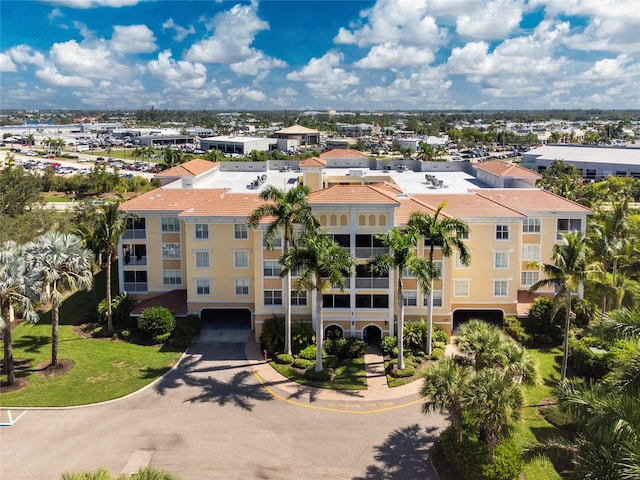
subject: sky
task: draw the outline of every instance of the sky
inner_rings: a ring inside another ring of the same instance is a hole
[[[0,109],[134,110],[139,109],[220,110],[461,110],[636,109],[640,108],[640,0],[233,0],[0,0]]]

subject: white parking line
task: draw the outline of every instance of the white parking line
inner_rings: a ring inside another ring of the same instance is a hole
[[[3,421],[0,422],[0,427],[8,426],[10,427],[11,426],[19,420],[23,415],[27,413],[26,409],[15,418],[13,418],[13,415],[11,410],[0,410],[0,417]],[[4,421],[5,413],[6,411],[6,416],[8,420],[9,421]]]

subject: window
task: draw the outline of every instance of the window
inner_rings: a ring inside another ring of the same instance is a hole
[[[138,218],[134,219],[127,219],[127,228],[123,235],[123,239],[146,239],[146,225],[145,218]]]
[[[507,225],[496,225],[496,240],[508,240],[509,238],[509,226]]]
[[[540,233],[541,229],[540,224],[540,219],[538,218],[525,218],[523,221],[523,233]]]
[[[356,258],[369,258],[376,255],[387,253],[388,249],[384,247],[382,240],[381,240],[374,235],[360,234],[356,234]]]
[[[350,295],[346,294],[326,294],[322,296],[323,300],[323,308],[350,308]]]
[[[350,249],[350,235],[348,234],[331,234],[328,236],[332,237],[335,242],[339,245],[343,247],[348,250]]]
[[[148,278],[147,271],[136,271],[123,271],[124,279],[124,290],[128,292],[142,292],[147,291],[147,284]]]
[[[248,239],[248,228],[247,224],[234,224],[234,239],[238,240],[241,239]]]
[[[509,252],[505,251],[498,251],[494,253],[494,269],[509,269]]]
[[[581,219],[557,219],[557,240],[561,240],[562,238],[561,234],[570,232],[575,231],[581,231]]]
[[[457,238],[461,240],[468,240],[469,238],[469,230],[465,231],[462,229],[457,229]]]
[[[210,280],[208,279],[196,279],[196,295],[210,295]]]
[[[163,270],[163,285],[182,285],[182,272],[179,270]]]
[[[507,296],[508,292],[508,280],[495,280],[494,283],[494,296],[499,297],[503,297]]]
[[[469,268],[469,265],[465,266],[462,261],[460,254],[460,252],[456,250],[455,253],[455,268],[460,269],[462,269]]]
[[[263,265],[263,277],[278,277],[281,272],[281,266],[278,260],[264,260]]]
[[[245,296],[249,295],[249,279],[237,279],[234,281],[235,285],[235,294],[238,296]]]
[[[307,304],[307,293],[306,291],[298,292],[297,290],[293,290],[291,293],[291,305],[294,306],[306,306]]]
[[[208,239],[209,237],[209,225],[207,224],[195,224],[195,238],[198,239]]]
[[[435,278],[442,278],[443,266],[443,260],[434,260],[434,266],[437,274]]]
[[[539,272],[535,271],[525,271],[521,272],[521,285],[529,287],[535,283],[539,280]]]
[[[264,298],[264,305],[282,305],[282,290],[265,290],[263,300]]]
[[[235,251],[234,254],[234,267],[237,268],[248,268],[249,266],[249,252],[247,251]]]
[[[180,220],[177,218],[162,218],[161,220],[162,232],[180,232]]]
[[[196,268],[209,268],[210,266],[210,260],[209,251],[196,251],[195,254],[196,264]]]
[[[536,244],[526,244],[522,246],[522,261],[540,261],[540,246]]]
[[[443,291],[441,290],[432,290],[433,302],[433,307],[442,307],[443,303]],[[423,304],[424,308],[429,306],[428,294],[424,294],[423,297]]]
[[[418,306],[417,305],[417,290],[405,290],[403,293],[404,297],[403,302],[405,306],[414,307]]]
[[[469,295],[469,280],[455,280],[454,283],[454,295],[458,297],[468,297]]]
[[[370,266],[365,264],[356,265],[356,288],[388,288],[389,282],[388,272],[383,273],[381,272],[373,272]]]
[[[356,294],[356,308],[376,308],[384,309],[388,308],[389,303],[388,300],[388,295],[368,294]]]
[[[278,234],[273,238],[273,243],[272,247],[275,248],[281,248],[283,243],[282,236]],[[270,248],[266,240],[266,236],[264,232],[263,234],[263,248]]]
[[[163,259],[180,259],[180,243],[163,243],[162,246],[163,255]]]

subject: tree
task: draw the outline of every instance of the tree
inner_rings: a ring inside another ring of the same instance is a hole
[[[290,275],[290,270],[296,268],[300,273],[300,277],[297,290],[310,290],[315,291],[316,349],[316,357],[315,372],[322,372],[323,311],[323,292],[327,291],[331,286],[336,286],[343,292],[346,284],[343,278],[351,276],[356,264],[356,259],[348,252],[327,235],[319,234],[305,236],[302,243],[281,257],[281,263],[284,267],[282,275]]]
[[[534,292],[543,286],[554,286],[556,290],[556,302],[564,299],[566,307],[563,347],[563,355],[561,373],[561,381],[565,381],[568,358],[568,347],[571,313],[571,293],[577,293],[587,275],[587,246],[585,236],[580,232],[562,233],[563,243],[554,245],[552,256],[553,263],[536,262],[535,265],[541,268],[546,277],[536,282],[530,287],[529,291]]]
[[[542,177],[535,183],[537,187],[542,188],[551,192],[569,199],[574,199],[576,192],[583,183],[583,179],[579,170],[572,164],[566,163],[561,160],[554,160],[549,167],[542,173]]]
[[[214,162],[218,162],[224,159],[224,154],[221,150],[214,148],[213,148],[204,154],[203,158]]]
[[[302,227],[303,232],[314,231],[319,227],[319,223],[314,216],[308,203],[309,190],[306,186],[300,185],[286,191],[270,185],[260,193],[260,198],[266,202],[254,210],[248,220],[249,225],[253,228],[257,228],[263,219],[272,219],[266,230],[264,235],[267,248],[273,250],[276,238],[283,233],[283,256],[287,256],[293,242],[295,246],[296,232],[296,226]],[[285,276],[285,353],[291,354],[291,272],[287,270]]]
[[[422,412],[426,414],[433,411],[441,413],[447,412],[451,418],[452,425],[456,433],[457,442],[461,442],[463,438],[463,407],[462,400],[468,388],[472,375],[472,371],[468,366],[460,365],[451,357],[447,357],[425,371],[421,396],[427,398],[426,402],[422,405]]]
[[[129,220],[135,218],[135,216],[119,209],[120,201],[117,202],[110,202],[96,209],[94,221],[95,223],[95,229],[94,236],[99,249],[105,253],[106,261],[107,265],[106,270],[106,293],[107,315],[107,328],[110,333],[114,332],[113,322],[111,280],[111,266],[113,258],[116,253],[117,245],[120,237],[126,229]]]
[[[417,256],[416,251],[419,234],[415,229],[402,229],[395,227],[386,234],[378,236],[384,247],[388,249],[388,253],[372,257],[369,261],[369,265],[375,273],[384,274],[395,268],[396,288],[396,308],[398,327],[398,369],[404,369],[404,301],[403,274],[405,270],[414,275],[424,290],[428,291],[430,287],[429,265],[426,259]]]
[[[15,382],[15,375],[13,361],[13,355],[11,335],[11,310],[22,312],[25,319],[30,322],[34,323],[38,321],[38,316],[32,305],[32,299],[37,298],[38,292],[38,282],[22,256],[22,250],[15,242],[9,241],[0,245],[0,329],[3,333],[4,345],[4,370],[7,376],[7,384],[12,386]]]
[[[82,247],[81,241],[77,236],[70,234],[64,234],[50,230],[25,247],[25,258],[29,265],[39,276],[43,284],[46,299],[51,303],[52,311],[52,366],[58,365],[58,338],[59,308],[63,301],[63,289],[74,291],[78,289],[90,289],[92,284],[92,274],[91,269],[92,253]]]
[[[448,217],[443,214],[444,218],[440,219],[440,215],[447,204],[443,202],[436,209],[432,215],[416,212],[412,213],[409,220],[409,226],[418,230],[425,240],[425,245],[429,244],[429,269],[430,285],[428,291],[428,313],[427,340],[426,351],[428,355],[432,353],[433,307],[433,279],[440,278],[441,272],[435,267],[435,247],[440,247],[443,257],[448,258],[457,250],[461,263],[466,266],[470,264],[471,258],[470,253],[464,242],[464,238],[470,231],[468,224],[460,219]]]
[[[41,186],[41,179],[37,176],[24,170],[22,167],[7,165],[0,173],[0,212],[11,217],[16,217],[22,214],[27,209],[40,200]]]

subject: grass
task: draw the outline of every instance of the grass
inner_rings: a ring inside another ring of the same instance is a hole
[[[55,202],[58,203],[67,202],[71,202],[72,200],[73,199],[67,197],[61,196],[48,195],[44,195],[43,197],[43,201],[47,203],[51,203]]]
[[[367,388],[366,373],[364,358],[342,360],[339,365],[335,370],[335,378],[330,381],[321,382],[306,379],[302,373],[288,365],[278,364],[270,361],[270,365],[283,376],[302,385],[321,388],[337,390],[363,390]]]
[[[55,377],[44,377],[34,368],[47,365],[51,358],[51,311],[43,312],[38,324],[21,324],[11,332],[15,359],[28,361],[29,368],[16,374],[19,380],[28,380],[28,385],[20,391],[1,393],[0,403],[3,407],[14,406],[67,406],[93,403],[117,398],[138,390],[163,374],[177,362],[182,353],[154,346],[144,346],[111,340],[84,338],[75,333],[72,326],[84,322],[96,310],[94,292],[76,292],[65,300],[60,309],[59,344],[58,359],[74,361],[74,367],[66,374]],[[103,270],[96,278],[95,287],[100,300],[105,288],[105,275]],[[117,283],[117,275],[112,275],[112,279]]]

